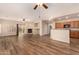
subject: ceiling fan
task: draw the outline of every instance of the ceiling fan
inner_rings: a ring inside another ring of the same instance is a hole
[[[40,4],[36,4],[33,9],[36,10],[38,8],[36,7],[42,6],[46,9],[48,9],[48,6],[44,3]]]

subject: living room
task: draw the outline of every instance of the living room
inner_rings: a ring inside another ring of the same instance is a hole
[[[77,2],[76,4],[70,3],[43,3],[39,4],[35,3],[17,3],[19,4],[15,3],[4,3],[0,4],[0,54],[3,55],[33,55],[63,55],[73,54],[74,55],[79,54],[79,49],[78,51],[79,47],[78,47],[79,45],[79,5]]]

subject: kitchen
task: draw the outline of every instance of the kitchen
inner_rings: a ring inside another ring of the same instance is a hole
[[[71,43],[71,40],[72,42],[75,42],[75,43],[78,42],[79,39],[79,18],[67,18],[67,16],[65,17],[65,19],[62,20],[62,18],[61,19],[58,19],[56,18],[57,20],[51,22],[52,30],[51,30],[51,37],[52,39],[57,40],[62,42]],[[74,40],[77,40],[77,41],[74,41]],[[73,40],[73,41],[72,40]]]

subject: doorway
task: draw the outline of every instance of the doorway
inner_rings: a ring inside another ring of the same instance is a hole
[[[16,35],[18,36],[19,34],[19,25],[18,24],[16,25],[17,27]]]

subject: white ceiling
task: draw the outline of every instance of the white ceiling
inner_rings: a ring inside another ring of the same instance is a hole
[[[41,9],[40,7],[35,10],[33,8],[35,5],[35,3],[0,3],[0,18],[8,19],[13,20],[21,20],[22,18],[26,18],[26,20],[40,20],[38,19],[43,20],[47,20],[51,18],[52,16],[52,18],[61,16],[65,15],[79,12],[79,4],[75,3],[61,3],[63,4],[59,3],[55,4],[57,3],[47,3],[48,7],[48,9],[44,9],[43,6]],[[40,14],[40,19],[39,17]]]

